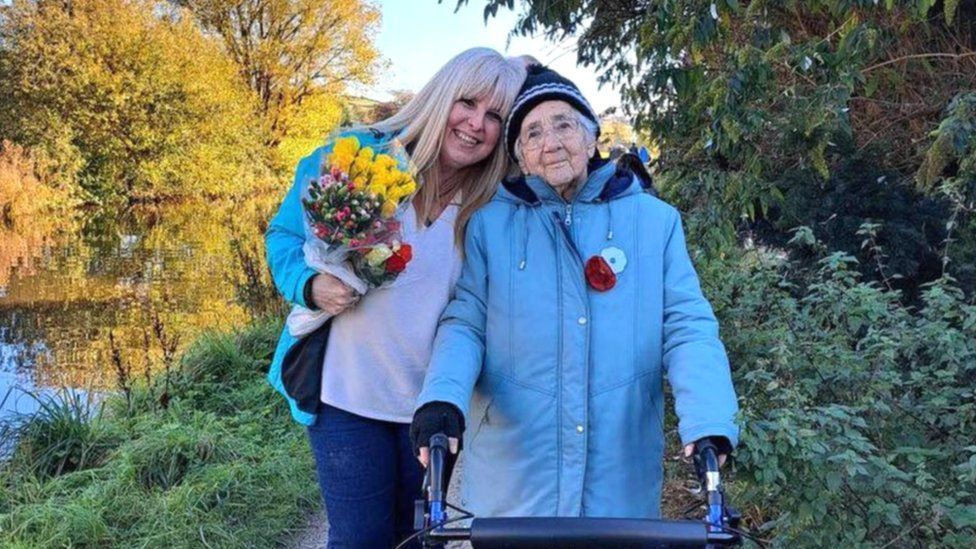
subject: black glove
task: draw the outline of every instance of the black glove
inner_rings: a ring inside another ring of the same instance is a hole
[[[438,433],[444,433],[448,438],[458,438],[458,449],[461,449],[462,435],[464,431],[464,417],[460,410],[454,405],[446,402],[434,401],[424,405],[415,412],[410,429],[410,437],[415,455],[419,455],[420,448],[429,446],[431,436]]]
[[[729,439],[723,436],[709,436],[695,441],[696,447],[698,442],[707,440],[713,443],[716,448],[718,456],[722,455],[731,456],[733,449],[733,447]],[[695,451],[697,452],[697,446]]]

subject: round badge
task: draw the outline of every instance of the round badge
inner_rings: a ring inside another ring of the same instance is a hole
[[[614,247],[607,247],[600,252],[600,256],[604,258],[615,274],[621,273],[625,268],[627,264],[627,259],[625,253],[620,248]]]

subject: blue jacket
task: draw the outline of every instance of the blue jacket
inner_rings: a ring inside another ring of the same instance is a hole
[[[293,184],[270,224],[265,236],[268,263],[275,285],[287,302],[307,307],[303,295],[306,282],[317,273],[306,265],[302,248],[305,241],[304,212],[300,200],[303,191],[313,179],[320,175],[323,162],[332,149],[333,142],[329,142],[301,160],[297,167]],[[267,378],[269,383],[287,400],[293,419],[303,425],[314,425],[319,401],[323,354],[329,327],[328,322],[321,330],[301,340],[293,337],[285,327],[280,336]],[[381,146],[389,142],[388,135],[374,130],[362,130],[344,132],[341,137],[356,136],[363,146]],[[313,350],[299,348],[299,343],[310,343],[317,343]],[[297,354],[289,351],[304,351]]]
[[[708,436],[725,436],[735,445],[738,433],[734,420],[737,408],[726,355],[711,307],[703,296],[687,250],[677,210],[641,190],[640,180],[622,163],[593,164],[587,180],[569,204],[536,176],[505,182],[491,201],[474,215],[467,228],[464,265],[455,296],[443,314],[419,406],[432,401],[451,402],[467,414],[461,503],[480,516],[581,516],[658,517],[662,479],[664,402],[662,384],[665,373],[674,392],[682,444]],[[583,262],[611,246],[622,251],[627,263],[612,289],[601,293],[587,286]]]

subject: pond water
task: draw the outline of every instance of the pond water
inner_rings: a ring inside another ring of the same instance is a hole
[[[279,198],[273,196],[240,202],[198,202],[134,208],[124,212],[80,212],[70,218],[20,220],[13,227],[0,226],[0,388],[0,419],[14,411],[29,412],[37,406],[23,391],[44,392],[62,386],[96,391],[111,390],[117,386],[117,363],[111,359],[113,347],[124,366],[139,376],[162,367],[162,347],[170,344],[182,349],[204,330],[230,328],[249,321],[252,309],[243,305],[238,289],[245,281],[238,249],[242,249],[264,269],[262,231]]]

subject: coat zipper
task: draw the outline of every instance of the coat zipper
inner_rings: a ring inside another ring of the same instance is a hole
[[[572,204],[566,204],[566,221],[561,220],[558,212],[553,212],[554,219],[566,240],[567,245],[575,256],[580,267],[580,272],[583,276],[583,297],[584,313],[588,319],[590,315],[585,278],[585,264],[579,251],[570,233],[572,209]],[[584,365],[583,371],[584,379],[583,410],[584,416],[581,420],[586,424],[588,419],[589,379],[589,358],[590,326],[586,325],[585,346],[583,357]],[[559,334],[559,359],[558,366],[559,376],[557,382],[557,408],[559,412],[560,424],[562,416],[562,361],[563,331],[560,327]],[[587,444],[589,424],[582,446],[583,454],[580,490],[581,497],[585,482],[588,446]],[[560,449],[560,457],[558,465],[559,475],[557,482],[557,510],[561,499],[562,453]],[[562,263],[557,261],[557,276],[560,286],[562,281],[561,270]],[[561,448],[562,429],[557,429],[557,447]],[[563,309],[560,305],[559,317],[563,318]],[[562,291],[560,287],[559,295],[562,302]],[[582,500],[580,500],[580,509],[582,512]]]
[[[580,267],[582,272],[584,265],[581,254],[579,252],[575,244],[569,231],[570,223],[568,220],[564,221],[560,218],[558,213],[553,212],[553,216],[562,233],[566,239],[566,243],[579,262]],[[571,205],[567,205],[567,214],[571,214]]]

